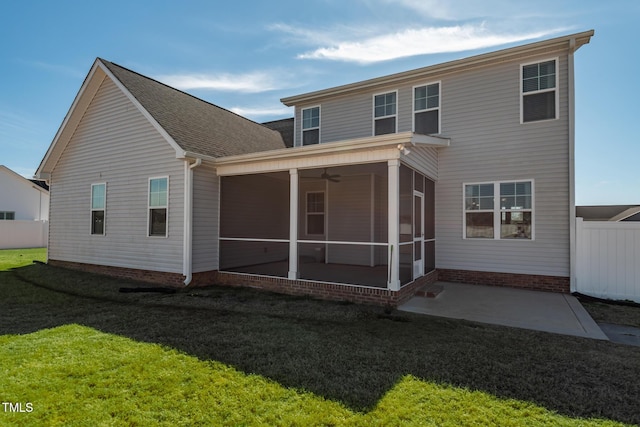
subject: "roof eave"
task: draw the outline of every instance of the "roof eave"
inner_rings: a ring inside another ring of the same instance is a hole
[[[576,50],[583,45],[589,43],[590,39],[594,35],[594,30],[587,31],[518,46],[447,62],[389,75],[349,84],[303,94],[282,98],[281,102],[287,106],[293,106],[310,102],[315,102],[323,98],[343,95],[357,91],[370,89],[385,85],[398,84],[412,79],[426,77],[432,75],[450,73],[472,68],[484,66],[494,62],[514,59],[525,55],[530,56],[549,51],[563,48]]]

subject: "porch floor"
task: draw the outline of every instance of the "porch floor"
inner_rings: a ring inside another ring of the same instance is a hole
[[[299,278],[303,280],[310,280],[324,282],[340,283],[381,288],[387,288],[387,274],[388,270],[386,265],[382,265],[373,267],[365,266],[316,262],[302,262],[299,266]],[[221,271],[224,271],[288,278],[288,261],[280,261],[269,263],[225,269]]]

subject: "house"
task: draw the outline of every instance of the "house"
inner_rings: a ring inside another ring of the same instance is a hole
[[[15,248],[41,247],[46,246],[46,231],[49,214],[49,190],[39,182],[27,179],[3,165],[0,165],[0,249]]]
[[[594,31],[588,31],[282,99],[283,104],[294,107],[294,119],[258,124],[105,60],[97,58],[37,171],[52,186],[49,263],[179,286],[210,283],[259,287],[286,293],[394,305],[410,297],[420,286],[439,280],[521,287],[569,293],[574,269],[574,51],[590,41]]]
[[[593,206],[576,206],[576,216],[583,218],[584,221],[610,221],[617,222],[621,221],[628,222],[632,221],[633,222],[640,221],[640,205],[597,205]]]

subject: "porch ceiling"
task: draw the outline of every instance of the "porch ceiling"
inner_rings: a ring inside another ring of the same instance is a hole
[[[403,156],[401,148],[411,146],[421,146],[444,147],[449,146],[451,140],[447,138],[416,134],[412,132],[399,133],[340,141],[308,146],[296,147],[242,155],[219,158],[214,161],[218,176],[222,176],[279,171],[293,169],[304,169],[362,163],[383,162],[393,159],[399,159]]]

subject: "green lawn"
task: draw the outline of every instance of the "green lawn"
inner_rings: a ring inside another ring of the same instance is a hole
[[[586,339],[395,312],[390,317],[380,308],[283,296],[253,290],[218,287],[188,290],[174,294],[119,293],[119,287],[134,287],[138,284],[36,264],[0,273],[0,390],[2,402],[31,402],[34,412],[12,414],[0,411],[0,425],[266,425],[614,425],[609,420],[631,424],[640,424],[640,348]]]
[[[5,271],[14,268],[30,265],[34,260],[42,262],[46,261],[47,248],[35,248],[33,249],[22,249],[0,250],[0,271]]]
[[[336,401],[331,401],[308,392],[286,387],[258,375],[248,375],[219,362],[201,360],[155,344],[145,344],[78,325],[68,325],[20,336],[10,335],[0,336],[0,360],[3,367],[0,385],[5,400],[30,404],[31,412],[0,415],[2,425],[169,425],[301,425],[343,425],[366,426],[424,425],[453,426],[469,425],[554,426],[615,426],[614,422],[578,420],[556,414],[533,404],[511,399],[499,399],[487,393],[423,381],[410,375],[402,377],[368,413],[357,412]]]

